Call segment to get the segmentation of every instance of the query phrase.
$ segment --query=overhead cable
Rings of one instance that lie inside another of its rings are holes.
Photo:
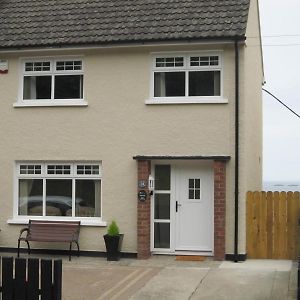
[[[273,94],[267,90],[263,88],[262,89],[262,90],[270,95],[285,107],[295,115],[299,118],[300,118],[300,115],[298,114],[293,110],[289,107],[283,102],[279,99]]]

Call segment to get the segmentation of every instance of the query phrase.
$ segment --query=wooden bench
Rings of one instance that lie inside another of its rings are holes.
[[[20,242],[23,241],[27,243],[28,249],[28,254],[30,254],[30,248],[29,241],[46,242],[61,242],[70,243],[69,252],[69,260],[71,260],[72,243],[74,242],[77,246],[78,254],[80,253],[78,241],[80,228],[80,221],[53,221],[33,220],[29,220],[28,227],[21,229],[20,234],[18,240],[18,256],[19,258],[20,246]],[[22,233],[26,232],[26,236]]]

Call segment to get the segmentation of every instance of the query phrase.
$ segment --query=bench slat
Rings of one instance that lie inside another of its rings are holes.
[[[67,242],[78,241],[80,221],[68,222],[70,221],[42,221],[30,220],[28,228],[29,228],[27,239],[29,241],[57,242]]]
[[[47,242],[61,242],[70,243],[70,253],[69,260],[71,260],[71,246],[72,242],[76,242],[78,249],[78,256],[79,254],[79,246],[78,242],[80,227],[80,221],[55,221],[33,220],[29,220],[27,232],[27,236],[21,236],[25,229],[21,230],[20,236],[18,242],[18,258],[19,256],[19,249],[20,241],[26,241],[28,245],[28,249],[30,250],[29,246],[28,241]]]

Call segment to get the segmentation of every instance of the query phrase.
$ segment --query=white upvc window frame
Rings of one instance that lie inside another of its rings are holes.
[[[20,76],[19,80],[20,84],[19,87],[18,98],[16,102],[13,106],[16,107],[48,106],[86,106],[89,104],[85,101],[84,88],[84,63],[83,56],[62,56],[56,57],[40,57],[20,58]],[[82,92],[82,98],[72,99],[55,99],[54,97],[55,83],[54,85],[55,76],[60,76],[63,75],[83,75]],[[51,76],[51,95],[50,99],[23,99],[24,83],[24,77],[29,76],[40,76],[42,75],[47,76]],[[56,70],[56,63],[63,61],[81,61],[82,70]],[[26,63],[30,63],[31,62],[50,62],[50,71],[26,71],[25,68]]]
[[[180,52],[160,52],[152,53],[151,58],[150,90],[150,94],[149,98],[144,102],[147,104],[181,104],[214,103],[228,103],[228,99],[224,99],[223,89],[224,91],[223,80],[223,75],[224,71],[223,64],[223,56],[221,50],[216,50],[212,51]],[[220,96],[188,96],[189,92],[189,78],[188,74],[192,71],[220,71]],[[175,72],[185,72],[185,96],[169,97],[154,97],[154,76],[155,72]],[[217,56],[220,64],[213,66],[189,66],[190,58],[194,56]],[[170,67],[156,67],[156,58],[166,58],[168,57],[183,57],[184,66]]]
[[[151,218],[150,236],[151,240],[150,241],[150,249],[152,253],[157,254],[166,254],[175,253],[175,232],[174,227],[176,214],[173,208],[176,202],[174,195],[175,195],[175,181],[174,166],[168,161],[163,161],[157,160],[159,161],[153,161],[151,168],[151,174],[153,174],[155,179],[155,167],[158,165],[170,165],[170,190],[157,190],[155,186],[155,181],[154,184],[154,189],[153,193],[150,198],[151,211],[150,220]],[[170,248],[156,248],[154,244],[155,227],[155,223],[165,223],[170,224]],[[166,194],[170,195],[170,219],[155,219],[155,198],[156,194]]]
[[[98,161],[78,161],[74,162],[66,161],[16,161],[14,169],[14,195],[13,218],[6,221],[10,224],[28,224],[29,219],[40,220],[59,220],[63,221],[74,220],[81,220],[81,225],[94,226],[107,226],[106,222],[102,218],[103,214],[102,209],[103,205],[102,194],[102,163]],[[72,216],[45,216],[46,198],[46,179],[58,179],[63,180],[65,179],[72,180]],[[100,180],[101,189],[100,200],[100,217],[75,217],[75,181],[79,179],[82,180]],[[19,179],[31,179],[41,179],[43,182],[43,216],[25,215],[18,215],[19,197]],[[49,165],[70,165],[70,174],[48,174],[47,171]],[[99,174],[77,174],[77,165],[95,165],[99,166]],[[20,165],[41,165],[41,174],[20,174]]]

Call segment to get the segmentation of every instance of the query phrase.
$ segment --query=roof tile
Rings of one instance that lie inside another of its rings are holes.
[[[91,44],[142,42],[195,39],[244,37],[246,28],[250,0],[147,0],[29,0],[0,0],[0,48],[21,47],[57,46]]]

